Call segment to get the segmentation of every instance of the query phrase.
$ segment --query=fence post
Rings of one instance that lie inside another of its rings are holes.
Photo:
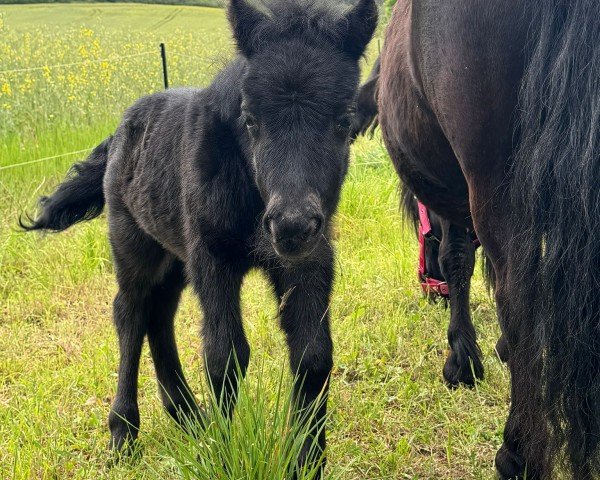
[[[169,88],[168,72],[167,65],[166,48],[164,43],[160,43],[162,62],[163,74],[164,88],[167,89]]]

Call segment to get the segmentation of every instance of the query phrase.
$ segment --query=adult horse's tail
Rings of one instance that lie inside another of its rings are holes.
[[[103,179],[107,164],[109,148],[113,137],[109,137],[95,148],[85,161],[74,165],[66,179],[51,196],[40,198],[40,211],[35,219],[28,217],[19,219],[20,226],[27,231],[40,230],[48,230],[56,232],[62,231],[77,223],[95,218],[102,212],[105,202],[103,190]]]
[[[569,472],[575,479],[596,478],[600,473],[600,110],[600,18],[597,0],[530,0],[534,21],[530,32],[529,61],[520,92],[519,147],[513,159],[510,191],[514,215],[514,232],[508,255],[507,284],[509,299],[507,325],[510,330],[514,389],[521,389],[519,405],[513,405],[525,443],[522,447],[544,478],[556,478],[560,471]]]

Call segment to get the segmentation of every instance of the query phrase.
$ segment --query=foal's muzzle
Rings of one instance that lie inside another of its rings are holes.
[[[277,254],[282,257],[289,259],[299,259],[309,255],[314,249],[322,233],[324,224],[324,217],[320,210],[313,205],[309,204],[303,207],[281,208],[274,207],[269,209],[263,219],[263,227]]]

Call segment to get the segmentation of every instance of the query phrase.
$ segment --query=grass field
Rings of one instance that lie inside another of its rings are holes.
[[[422,298],[415,277],[417,248],[412,230],[403,224],[398,212],[397,180],[378,137],[357,142],[337,221],[338,270],[332,311],[335,358],[330,405],[328,470],[335,479],[493,479],[493,457],[499,445],[508,403],[508,374],[492,349],[498,336],[494,307],[478,276],[474,282],[473,313],[484,353],[487,378],[475,389],[450,391],[440,380],[447,348],[445,331],[449,313],[442,304],[431,305]],[[140,381],[143,456],[111,467],[105,449],[109,439],[106,421],[116,384],[117,345],[111,322],[111,305],[115,289],[104,217],[58,236],[25,235],[16,231],[17,214],[33,206],[35,197],[52,189],[80,154],[0,171],[0,478],[177,478],[183,469],[169,453],[187,446],[161,409],[149,354],[144,352]],[[161,89],[158,42],[167,43],[173,85],[205,85],[233,51],[223,11],[209,8],[110,4],[63,5],[0,6],[0,167],[96,146],[115,127],[124,108],[141,95]],[[243,307],[252,353],[246,396],[237,413],[237,425],[246,425],[251,417],[268,424],[273,419],[280,376],[288,361],[283,336],[276,327],[276,305],[261,274],[255,273],[248,278],[243,289]],[[200,312],[194,298],[188,291],[178,314],[178,340],[187,376],[195,393],[204,391],[199,336]],[[269,461],[258,451],[250,428],[247,435],[236,435],[234,447],[242,458]],[[83,61],[83,65],[5,73],[1,72]]]

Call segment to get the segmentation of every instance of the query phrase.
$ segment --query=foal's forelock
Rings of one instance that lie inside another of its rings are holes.
[[[262,0],[258,3],[247,0],[231,0],[228,13],[238,47],[241,53],[248,57],[259,51],[266,49],[269,43],[278,43],[287,38],[319,38],[328,42],[354,59],[360,58],[376,27],[377,21],[377,7],[374,0],[359,0],[355,6],[345,11],[341,10],[340,3],[327,0]]]

